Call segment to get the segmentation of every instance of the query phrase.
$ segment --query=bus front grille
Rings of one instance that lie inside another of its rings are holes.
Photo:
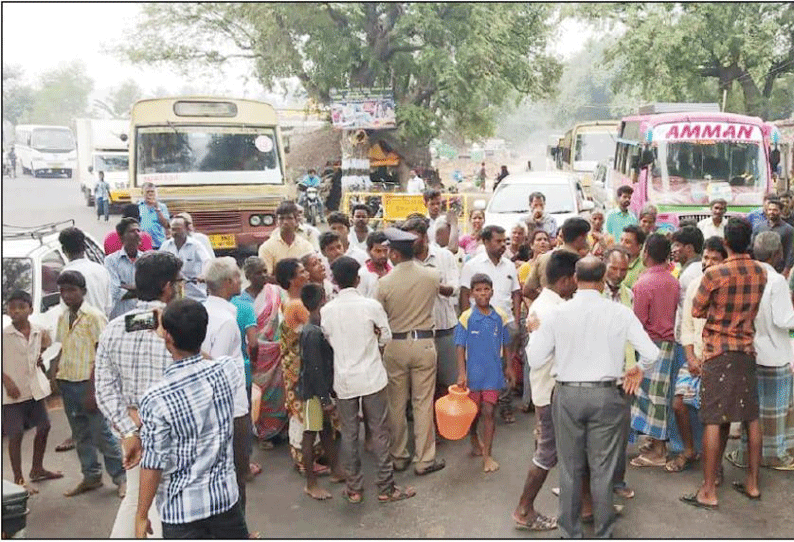
[[[190,213],[193,221],[194,228],[197,230],[207,234],[216,233],[224,233],[241,231],[242,227],[242,218],[240,212],[230,212],[195,211]]]

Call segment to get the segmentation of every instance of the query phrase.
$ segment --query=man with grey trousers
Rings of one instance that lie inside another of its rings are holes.
[[[560,476],[560,515],[558,523],[562,536],[568,538],[582,537],[581,508],[581,490],[583,475],[589,467],[596,537],[611,537],[615,519],[613,504],[613,479],[619,456],[624,450],[621,428],[628,413],[625,407],[624,393],[634,393],[642,380],[643,372],[651,368],[659,353],[631,309],[602,297],[606,265],[598,258],[589,255],[576,263],[577,292],[572,299],[562,304],[536,332],[529,350],[529,364],[532,370],[540,369],[552,356],[556,361],[557,381],[552,398],[552,414],[557,445]],[[623,373],[626,341],[640,354],[639,364]],[[623,377],[623,391],[618,387],[618,380]]]

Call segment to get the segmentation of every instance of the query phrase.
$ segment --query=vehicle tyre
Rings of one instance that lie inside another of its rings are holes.
[[[31,169],[31,173],[34,178],[38,178],[39,177],[39,173],[38,170]]]

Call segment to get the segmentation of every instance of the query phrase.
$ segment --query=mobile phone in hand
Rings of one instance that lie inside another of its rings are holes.
[[[125,328],[126,332],[130,332],[148,330],[156,330],[159,324],[157,311],[152,310],[146,312],[134,314],[129,314],[125,316]]]

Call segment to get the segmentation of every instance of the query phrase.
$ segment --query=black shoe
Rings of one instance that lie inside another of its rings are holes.
[[[420,476],[428,474],[442,470],[445,466],[445,459],[437,459],[429,466],[422,470],[415,469],[415,474]]]

